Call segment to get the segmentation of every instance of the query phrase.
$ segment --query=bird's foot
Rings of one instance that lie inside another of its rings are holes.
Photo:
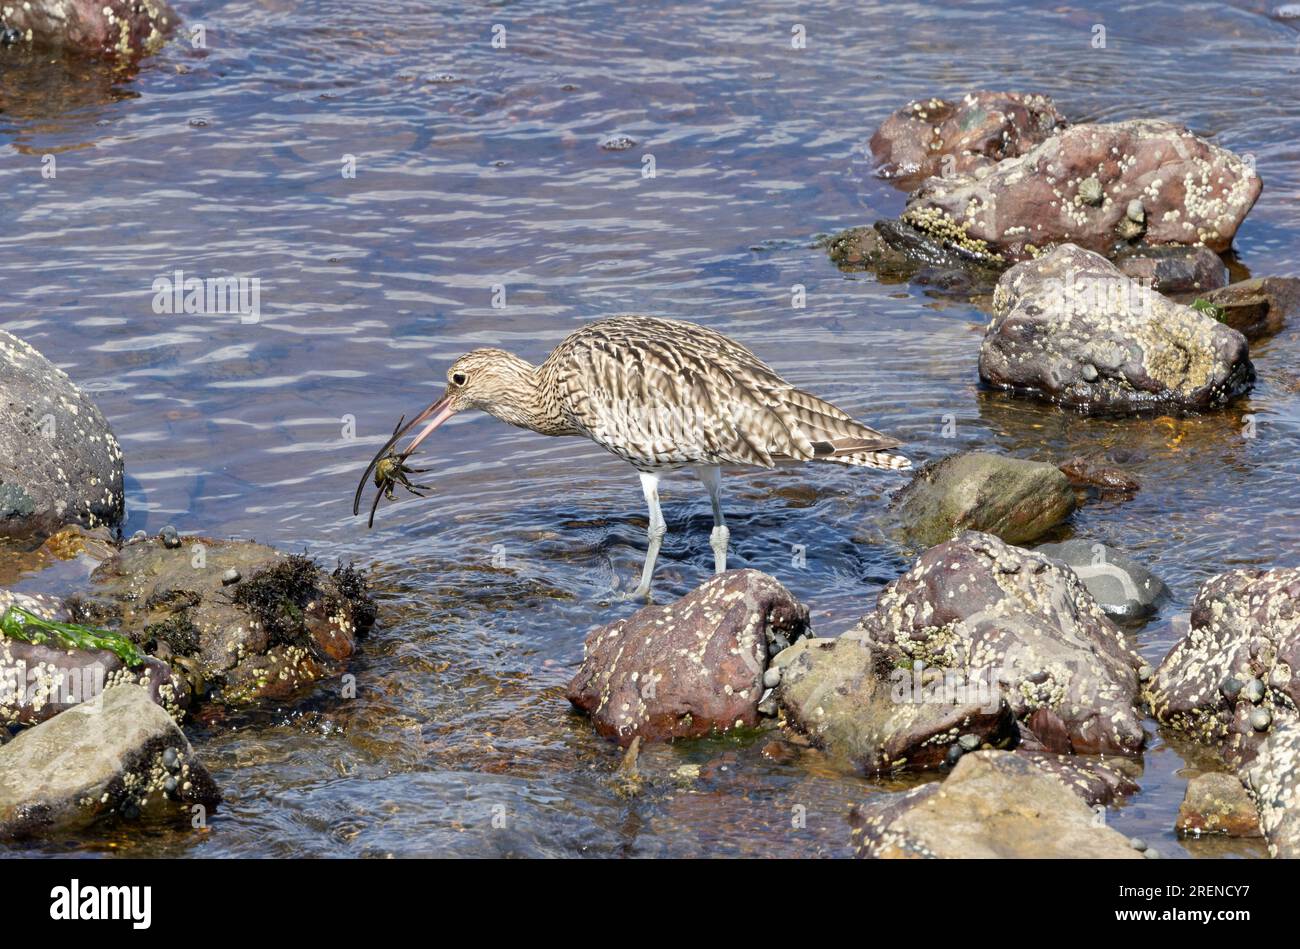
[[[623,602],[638,600],[651,601],[650,587],[643,587],[639,587],[630,591],[617,591],[614,598]]]
[[[713,550],[715,559],[715,575],[725,572],[727,568],[727,557],[729,542],[729,529],[725,526],[720,525],[713,528],[710,539],[710,545]]]

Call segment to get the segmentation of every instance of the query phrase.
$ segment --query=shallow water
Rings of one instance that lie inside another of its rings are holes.
[[[360,694],[349,701],[330,683],[296,706],[194,728],[194,741],[228,796],[206,831],[114,829],[25,851],[170,855],[847,855],[847,805],[906,785],[845,776],[812,753],[782,765],[764,758],[760,734],[650,748],[641,756],[647,791],[628,802],[609,784],[618,756],[562,698],[588,628],[629,612],[609,592],[639,569],[646,512],[630,469],[579,440],[546,439],[481,418],[456,418],[436,437],[435,497],[383,508],[372,532],[349,514],[355,479],[398,417],[428,403],[453,356],[481,344],[503,345],[536,362],[571,329],[600,315],[638,311],[691,319],[738,337],[790,379],[906,441],[918,461],[975,446],[1053,461],[1098,446],[1125,448],[1144,488],[1132,500],[1091,501],[1061,534],[1109,542],[1150,564],[1175,591],[1164,612],[1132,635],[1145,656],[1158,661],[1200,582],[1228,567],[1300,563],[1300,328],[1254,346],[1259,382],[1250,397],[1212,418],[1092,420],[979,390],[976,370],[983,301],[836,271],[813,236],[899,212],[905,196],[872,176],[864,147],[872,128],[910,97],[986,88],[1048,92],[1072,120],[1167,116],[1254,158],[1266,189],[1236,240],[1240,268],[1261,276],[1300,270],[1299,33],[1252,4],[1125,3],[1092,8],[1024,3],[828,3],[794,17],[782,4],[703,1],[632,10],[613,3],[391,4],[381,21],[344,2],[181,2],[185,19],[206,25],[206,51],[175,43],[132,74],[0,53],[0,325],[30,340],[94,396],[112,423],[127,456],[129,532],[174,523],[181,531],[250,538],[371,566],[382,601],[381,622],[354,665]],[[810,605],[820,635],[848,629],[915,554],[892,541],[881,508],[901,477],[829,466],[728,478],[733,564],[772,572]],[[1258,843],[1177,842],[1171,826],[1196,750],[1168,744],[1154,733],[1140,792],[1108,817],[1171,856],[1262,855]],[[711,569],[708,504],[701,487],[685,476],[664,486],[669,531],[656,581],[661,602],[698,584]],[[153,313],[151,282],[179,267],[194,276],[260,276],[262,320]],[[688,763],[704,765],[701,780],[682,787],[670,775]],[[792,23],[806,25],[808,48],[790,49]],[[637,141],[624,152],[599,147],[612,134]],[[1094,23],[1107,27],[1107,48],[1091,48]],[[57,178],[41,178],[43,155],[56,155]],[[793,285],[806,287],[807,308],[791,308]],[[490,45],[496,23],[506,26],[506,49]],[[356,178],[340,175],[345,155],[356,156]]]

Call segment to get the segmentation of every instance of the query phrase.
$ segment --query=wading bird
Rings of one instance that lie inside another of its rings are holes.
[[[908,469],[911,461],[889,450],[901,443],[858,422],[833,405],[786,382],[744,346],[712,330],[688,322],[641,316],[622,316],[596,321],[568,335],[540,365],[534,366],[514,354],[497,349],[474,349],[449,367],[444,395],[405,424],[400,420],[392,437],[369,464],[354,497],[354,515],[372,469],[379,491],[370,515],[395,483],[418,489],[406,480],[406,460],[431,433],[456,412],[476,408],[510,424],[547,435],[584,436],[637,468],[649,512],[648,547],[639,584],[631,596],[647,596],[666,526],[659,506],[658,485],[664,472],[692,467],[709,492],[715,521],[710,540],[717,572],[725,571],[729,536],[721,505],[721,466],[770,468],[783,464],[819,461],[880,469]],[[408,431],[424,423],[403,453],[393,454],[393,447]]]

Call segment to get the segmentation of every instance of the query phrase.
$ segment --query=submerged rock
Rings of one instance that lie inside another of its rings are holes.
[[[1139,239],[1148,244],[1201,244],[1218,253],[1228,248],[1239,225],[1259,195],[1262,186],[1252,167],[1235,155],[1167,122],[1133,120],[1118,123],[1074,125],[1053,135],[1022,156],[1005,158],[986,174],[928,178],[910,199],[901,219],[929,234],[994,262],[1006,264],[1031,259],[1052,245],[1068,243],[1108,256],[1118,244]]]
[[[969,93],[956,101],[935,98],[911,102],[888,117],[870,139],[870,149],[878,164],[877,174],[906,185],[933,175],[974,172],[991,167],[1003,158],[1020,156],[1066,123],[1047,95],[980,91]]]
[[[1245,782],[1253,795],[1258,809],[1261,827],[1271,855],[1276,858],[1300,858],[1300,724],[1290,721],[1274,731],[1258,750],[1258,755],[1244,773]]]
[[[1201,293],[1223,287],[1227,282],[1227,268],[1217,253],[1203,246],[1166,245],[1153,247],[1144,245],[1121,251],[1114,259],[1115,266],[1126,276],[1144,283],[1152,289],[1162,294]]]
[[[894,501],[909,539],[926,546],[937,544],[967,529],[992,533],[1013,544],[1032,540],[1066,519],[1075,508],[1076,500],[1068,480],[1056,466],[984,452],[970,451],[949,455],[920,469]]]
[[[1256,378],[1244,336],[1195,309],[1172,302],[1124,276],[1110,262],[1096,254],[1067,243],[1039,259],[1014,266],[1003,275],[994,294],[994,315],[981,346],[979,373],[985,383],[1078,408],[1118,411],[1168,409],[1201,410],[1219,406],[1248,391]]]
[[[26,342],[0,329],[0,430],[0,537],[26,537],[52,534],[69,523],[91,528],[120,523],[124,508],[122,452],[107,422],[94,403],[81,392],[66,375]]]
[[[142,688],[121,684],[107,690],[95,700],[75,707],[21,734],[0,749],[0,839],[24,838],[84,828],[102,817],[191,816],[192,806],[215,807],[221,799],[215,783],[171,717],[154,703]]]
[[[1001,269],[986,266],[982,260],[960,248],[945,246],[907,224],[886,219],[865,227],[855,227],[830,236],[821,242],[833,263],[845,272],[870,271],[883,281],[914,280],[932,285],[959,286],[964,295],[995,286]]]
[[[1274,334],[1282,329],[1289,317],[1300,309],[1300,278],[1288,277],[1262,277],[1239,282],[1201,295],[1201,299],[1217,308],[1220,314],[1219,319],[1251,340]]]
[[[1259,822],[1259,815],[1254,802],[1240,779],[1230,774],[1210,772],[1195,776],[1189,780],[1176,820],[1176,829],[1180,835],[1222,835],[1232,837],[1258,837],[1262,835]]]
[[[1274,722],[1295,717],[1300,691],[1300,568],[1280,568],[1272,570],[1234,570],[1218,575],[1201,586],[1193,604],[1188,634],[1172,647],[1145,688],[1144,697],[1157,721],[1195,740],[1217,745],[1230,762],[1250,761]],[[1253,719],[1261,709],[1269,713],[1262,730]]]
[[[673,604],[647,606],[619,622],[594,629],[586,638],[583,663],[567,688],[568,700],[590,716],[598,733],[627,747],[637,736],[648,742],[699,736],[757,724],[767,660],[809,631],[808,610],[774,578],[753,570],[736,570],[717,575]]]
[[[1090,806],[1063,782],[1023,756],[1001,751],[980,751],[964,756],[947,779],[855,808],[849,817],[856,854],[863,858],[1093,858],[1142,859],[1125,837],[1104,824]]]
[[[0,30],[7,29],[15,32],[17,43],[110,59],[130,60],[156,51],[179,22],[179,18],[164,0],[9,0],[0,6]]]
[[[234,704],[288,697],[305,684],[342,671],[359,638],[372,626],[376,612],[363,579],[348,566],[327,574],[306,557],[283,554],[262,544],[189,536],[173,547],[158,537],[131,542],[93,572],[88,593],[68,599],[74,621],[120,629],[149,652],[171,665],[195,695]],[[234,585],[223,582],[232,568],[244,578]]]
[[[1086,456],[1080,455],[1061,463],[1058,467],[1074,487],[1084,487],[1097,488],[1101,493],[1133,494],[1140,490],[1141,482],[1136,476],[1117,465],[1111,464],[1105,458],[1092,455]]]
[[[908,572],[881,591],[875,610],[844,636],[880,645],[891,655],[953,673],[966,683],[992,683],[1008,700],[1014,715],[1045,750],[1058,753],[1137,755],[1146,741],[1135,705],[1141,658],[1130,648],[1120,630],[1107,618],[1071,569],[1041,554],[1013,547],[988,534],[969,532],[925,552]]]
[[[772,662],[783,671],[776,698],[786,723],[811,739],[812,743],[850,766],[869,775],[939,767],[945,763],[952,748],[962,740],[976,748],[985,745],[1002,746],[1013,745],[1018,733],[1012,711],[997,687],[967,690],[965,682],[946,688],[941,676],[925,676],[910,663],[895,665],[897,655],[861,640],[843,639],[805,639],[779,654]]]
[[[1166,584],[1145,567],[1114,548],[1097,542],[1073,538],[1062,543],[1040,545],[1036,551],[1065,563],[1073,570],[1104,612],[1113,618],[1125,620],[1139,619],[1151,615],[1170,594]]]

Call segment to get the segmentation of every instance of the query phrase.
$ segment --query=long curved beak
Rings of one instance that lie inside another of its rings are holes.
[[[361,478],[354,497],[353,514],[358,515],[362,495],[368,480],[379,462],[406,433],[421,423],[425,425],[401,454],[402,459],[408,458],[430,434],[456,412],[451,406],[451,395],[445,392],[442,397],[422,411],[409,422],[404,424],[404,417],[400,419],[392,435],[371,460]]]

